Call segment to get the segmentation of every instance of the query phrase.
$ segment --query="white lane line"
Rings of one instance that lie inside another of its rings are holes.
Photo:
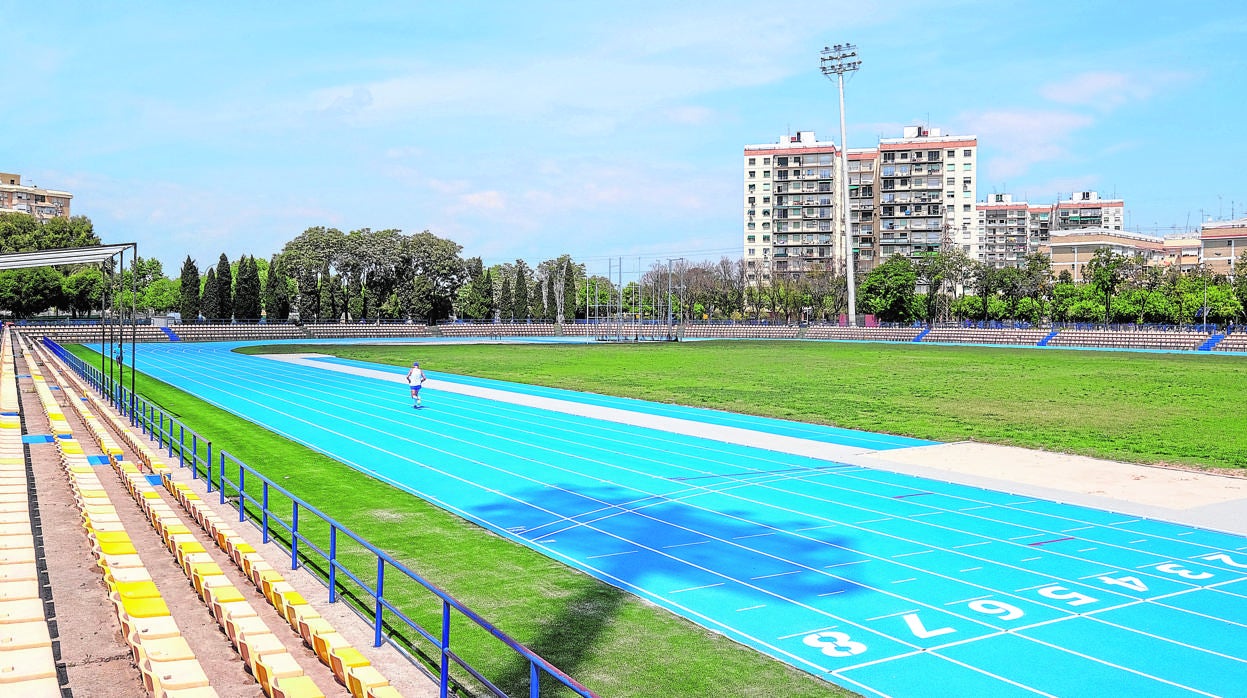
[[[766,532],[746,535],[733,537],[733,540],[743,540],[752,538],[763,537],[774,535],[778,532],[775,531],[768,531]]]
[[[825,566],[825,568],[832,568],[841,566],[845,566],[859,564],[871,561],[869,560],[856,560],[858,561],[853,561],[833,564]]]
[[[971,511],[984,509],[991,508],[996,505],[981,505],[983,506],[978,506],[963,508],[959,509],[959,511]]]
[[[1141,539],[1137,540],[1131,541],[1127,544],[1131,545],[1148,542],[1148,539]]]
[[[893,617],[919,612],[921,609],[913,608],[915,609],[910,609],[874,617],[865,619],[866,622],[870,622]]]
[[[1093,551],[1097,549],[1097,547],[1091,547],[1089,548],[1081,549],[1077,552],[1081,553]]]
[[[797,637],[802,637],[813,634],[832,630],[838,627],[838,625],[831,625],[810,630],[806,630],[782,636],[776,638],[776,640],[785,640]]]
[[[701,541],[696,541],[684,543],[662,546],[663,549],[669,549],[689,546],[706,544],[711,541],[707,540],[703,540]]]
[[[1186,536],[1195,533],[1195,531],[1188,531],[1176,534],[1178,536]]]
[[[1067,533],[1091,529],[1096,527],[1093,526],[1081,526],[1072,528],[1064,529],[1059,532],[1063,533]]]
[[[883,517],[885,518],[880,518],[854,522],[858,525],[872,523],[887,521],[892,520],[893,517]]]
[[[760,609],[766,607],[766,603],[758,605],[736,609],[736,612],[741,612]]]
[[[838,524],[823,524],[825,525],[820,525],[794,529],[794,531],[799,532],[818,530],[822,529],[831,528],[838,526]]]
[[[909,518],[914,518],[952,513],[945,511],[930,511],[932,512],[918,513],[909,515]]]
[[[845,592],[846,590],[841,589],[835,591],[818,594],[819,597],[823,597],[835,595],[840,594]]]
[[[622,555],[632,554],[638,552],[637,550],[629,550],[627,551],[622,551],[613,553],[587,556],[586,559],[595,559],[604,558]]]
[[[960,570],[961,574],[962,573],[984,569],[981,566],[979,567],[973,567]]]
[[[982,541],[980,542],[972,543],[953,546],[954,549],[959,549],[971,547],[988,544],[992,543],[994,541]]]
[[[709,584],[674,590],[667,593],[674,594],[705,589],[716,587],[725,585],[723,581],[718,583]]]
[[[771,578],[789,575],[798,573],[804,570],[792,570],[790,571],[784,572],[752,577],[751,580],[758,580]]]
[[[1027,558],[1020,560],[1020,562],[1028,562],[1042,559],[1041,556],[1037,556],[1033,557]]]
[[[1022,540],[1029,538],[1041,537],[1048,534],[1040,532],[1042,533],[1035,533],[1017,536],[1011,537],[1007,539],[1011,541]]]
[[[918,551],[893,555],[892,558],[899,558],[911,556],[916,555],[920,555],[930,553],[935,551],[931,550],[921,550],[923,551]]]
[[[1132,523],[1137,522],[1142,519],[1132,519],[1115,522],[1106,525],[1115,526]]]
[[[910,582],[915,581],[918,579],[916,578],[907,578],[909,579],[897,580],[896,580],[890,583],[894,584],[898,584]]]

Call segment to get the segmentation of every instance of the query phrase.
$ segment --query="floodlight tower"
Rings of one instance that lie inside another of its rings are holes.
[[[853,254],[849,209],[849,194],[847,178],[847,143],[844,98],[844,73],[857,71],[861,64],[855,46],[851,44],[837,44],[831,47],[824,47],[820,61],[821,72],[830,79],[835,74],[838,83],[840,118],[841,152],[841,162],[839,170],[841,193],[840,199],[841,209],[841,220],[844,230],[845,257],[846,263],[848,318],[849,327],[856,326],[855,265]]]

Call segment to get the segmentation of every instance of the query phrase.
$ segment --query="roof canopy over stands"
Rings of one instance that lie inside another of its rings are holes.
[[[0,254],[0,270],[6,270],[58,265],[80,264],[104,262],[132,248],[137,256],[137,246],[134,242],[122,244],[104,245],[90,247],[53,249],[30,252]]]

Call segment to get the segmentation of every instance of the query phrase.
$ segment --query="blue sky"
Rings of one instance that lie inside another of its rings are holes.
[[[309,225],[427,230],[453,239],[489,263],[524,258],[533,263],[566,252],[599,268],[611,254],[635,258],[740,256],[741,146],[772,141],[791,130],[815,130],[821,140],[839,140],[835,89],[817,70],[821,47],[845,40],[858,44],[864,65],[848,84],[849,146],[866,146],[918,122],[980,137],[980,196],[1007,190],[1041,203],[1086,187],[1126,199],[1129,227],[1147,232],[1197,224],[1200,217],[1246,212],[1247,4],[1239,2],[789,2],[717,2],[19,3],[0,0],[0,56],[9,78],[0,119],[0,167],[41,186],[73,191],[75,212],[90,215],[105,242],[138,241],[141,255],[160,258],[171,276],[187,253],[205,265],[221,254],[269,256]]]

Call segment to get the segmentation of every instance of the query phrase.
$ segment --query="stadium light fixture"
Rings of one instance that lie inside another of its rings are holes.
[[[844,98],[844,73],[857,71],[861,64],[856,48],[853,44],[837,44],[831,47],[824,47],[820,61],[820,69],[823,75],[830,79],[834,74],[838,83],[840,119],[841,151],[839,174],[841,192],[840,201],[844,241],[847,291],[848,323],[851,328],[856,326],[855,265],[849,216],[849,203],[847,175],[847,143]]]

